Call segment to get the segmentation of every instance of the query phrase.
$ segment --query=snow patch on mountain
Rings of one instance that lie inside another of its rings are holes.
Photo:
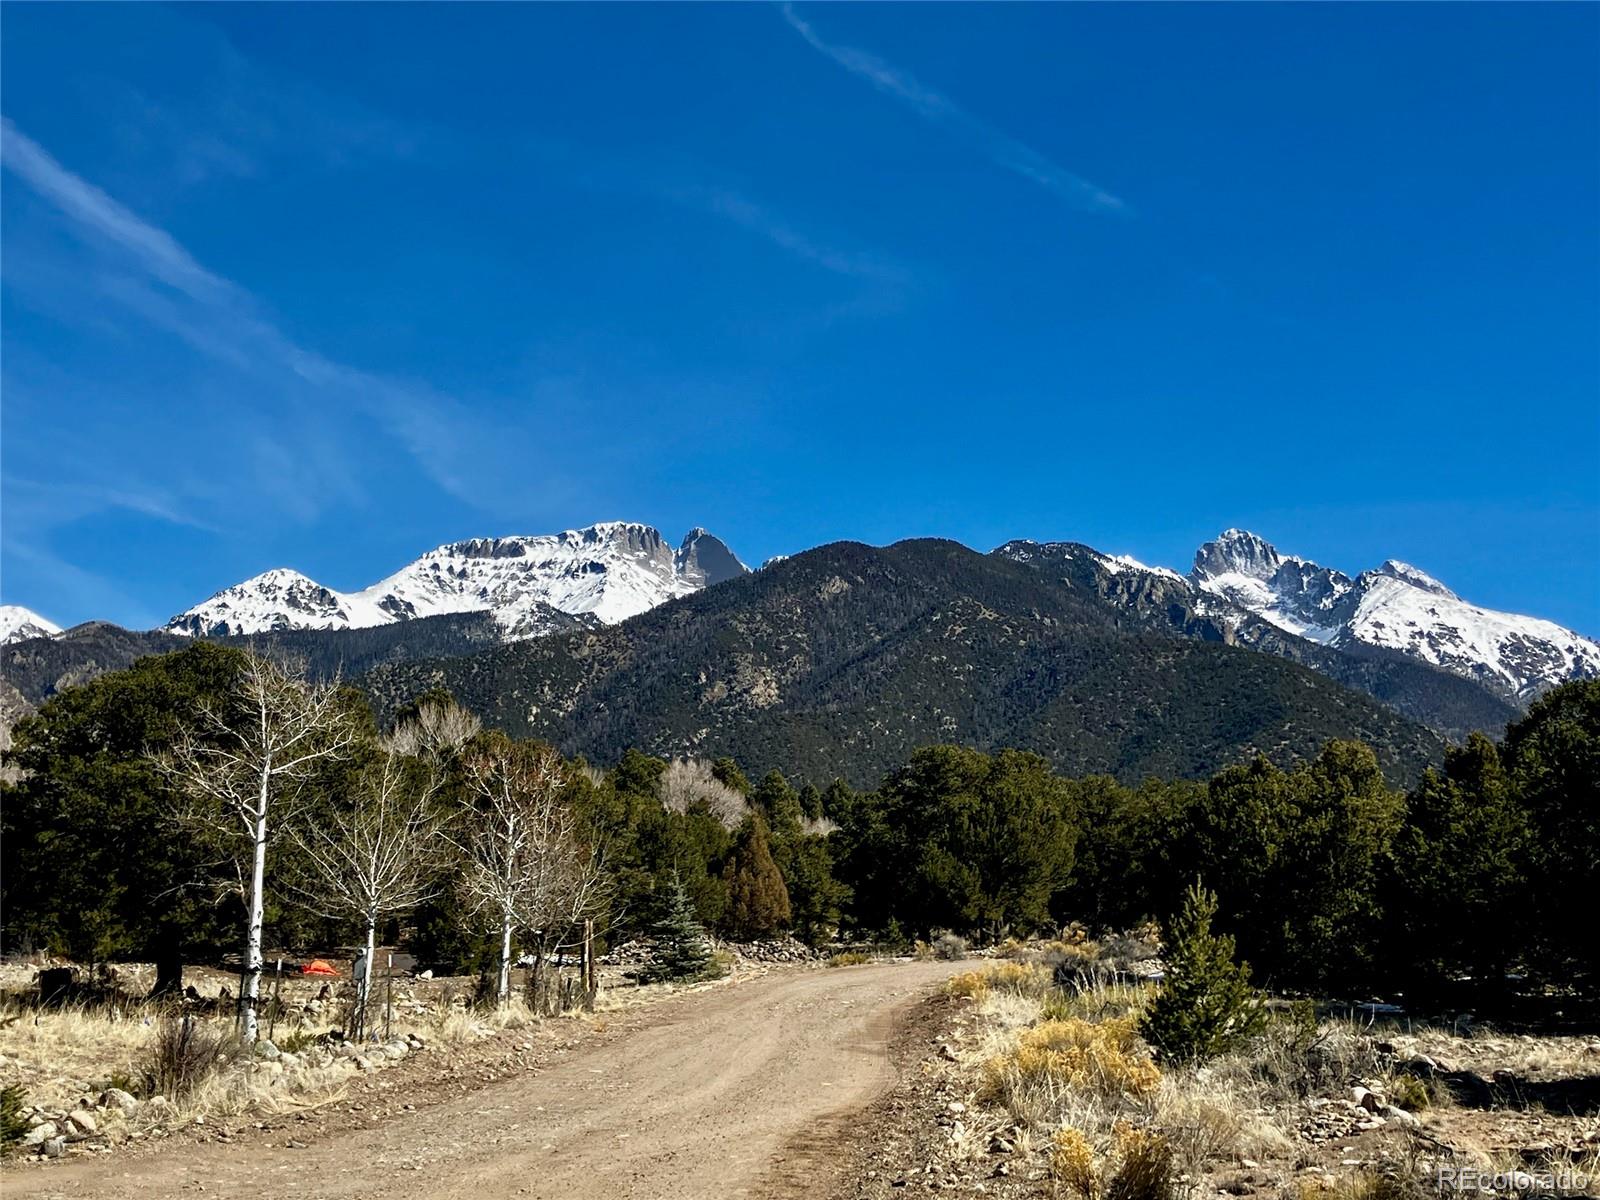
[[[1485,609],[1462,600],[1444,584],[1418,568],[1393,559],[1354,578],[1305,559],[1283,555],[1257,535],[1234,528],[1198,549],[1189,578],[1197,588],[1303,638],[1340,648],[1363,644],[1393,649],[1484,684],[1523,702],[1568,679],[1600,677],[1600,644],[1546,620]]]
[[[1360,595],[1354,612],[1344,624],[1343,639],[1396,649],[1453,672],[1513,691],[1519,699],[1529,700],[1556,683],[1571,679],[1600,677],[1600,644],[1549,621],[1487,609],[1462,601],[1447,589],[1426,587],[1381,571],[1366,572],[1356,581]]]
[[[1058,560],[1065,559],[1094,564],[1113,575],[1129,572],[1158,576],[1182,582],[1183,577],[1169,568],[1150,566],[1128,555],[1108,555],[1082,543],[1059,542],[1041,543],[1025,540],[1014,540],[998,548],[995,552],[1014,561],[1028,563],[1040,558]]]
[[[1181,581],[1182,576],[1168,568],[1150,566],[1128,555],[1100,555],[1100,561],[1105,568],[1115,574],[1126,570],[1146,574],[1161,576]]]
[[[614,624],[675,598],[748,571],[723,543],[702,529],[693,530],[675,551],[653,527],[635,523],[609,522],[551,535],[469,539],[437,547],[385,579],[356,593],[340,593],[291,570],[273,570],[229,588],[172,619],[165,629],[191,634],[259,633],[277,629],[359,628],[442,614],[488,611],[509,641],[540,636],[570,622],[554,622],[552,611],[585,618],[597,624]]]
[[[388,623],[392,618],[360,597],[335,591],[294,570],[277,567],[221,591],[170,620],[164,627],[169,632],[188,635],[250,635],[282,630],[356,628]]]
[[[1305,640],[1342,651],[1366,646],[1388,648],[1477,682],[1508,700],[1523,703],[1569,679],[1600,677],[1600,644],[1548,621],[1486,609],[1467,602],[1422,569],[1392,558],[1354,578],[1304,558],[1282,554],[1262,537],[1247,530],[1230,529],[1198,548],[1188,576],[1120,555],[1107,555],[1082,543],[1011,541],[994,552],[1012,560],[1057,570],[1093,587],[1103,599],[1128,608],[1148,603],[1154,595],[1164,607],[1176,601],[1227,639],[1257,619]],[[1161,579],[1163,592],[1151,593],[1145,579]]]
[[[33,638],[52,636],[61,632],[61,627],[35,612],[20,605],[0,605],[0,645]]]

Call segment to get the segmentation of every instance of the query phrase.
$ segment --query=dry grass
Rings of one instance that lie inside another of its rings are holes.
[[[184,1123],[198,1116],[225,1117],[247,1114],[273,1115],[313,1108],[342,1098],[354,1076],[350,1067],[341,1059],[331,1064],[319,1066],[303,1065],[286,1070],[281,1074],[271,1073],[256,1064],[236,1063],[234,1069],[221,1071],[211,1076],[177,1104],[175,1113],[163,1118],[168,1123]],[[133,1119],[136,1124],[145,1114],[142,1109]]]
[[[1413,1181],[1402,1177],[1369,1173],[1361,1173],[1346,1179],[1319,1178],[1300,1182],[1293,1193],[1295,1200],[1422,1200],[1429,1194]]]
[[[841,967],[866,964],[872,961],[871,955],[861,951],[841,951],[831,955],[826,961],[827,967]]]
[[[230,1033],[214,1023],[190,1016],[182,1017],[172,1016],[160,1022],[142,1070],[149,1091],[174,1099],[191,1096],[216,1073],[228,1052],[238,1053],[239,1049]]]
[[[1468,1034],[1438,1027],[1421,1027],[1405,1036],[1391,1038],[1403,1054],[1424,1054],[1449,1064],[1471,1067],[1478,1064],[1509,1070],[1524,1078],[1543,1080],[1584,1077],[1600,1073],[1600,1040],[1591,1037],[1514,1035],[1501,1033],[1489,1027],[1478,1027]]]
[[[93,1084],[118,1076],[135,1077],[152,1048],[157,1020],[148,1013],[72,1006],[41,1011],[9,1004],[0,1006],[0,1055],[8,1060],[3,1073],[7,1081],[20,1078],[28,1088],[30,1101],[50,1105],[74,1100]]]
[[[198,1116],[229,1116],[247,1112],[269,1114],[305,1108],[340,1096],[354,1069],[345,1062],[325,1066],[264,1064],[245,1057],[233,1043],[233,1022],[224,1018],[195,1018],[182,1045],[173,1042],[180,1027],[155,1012],[124,1011],[113,1008],[16,1009],[0,1009],[0,1053],[6,1057],[5,1078],[19,1080],[27,1090],[27,1103],[67,1111],[112,1085],[140,1092],[150,1087],[166,1101],[160,1104],[143,1104],[131,1115],[112,1108],[96,1111],[102,1130],[113,1142],[158,1125],[187,1124]]]
[[[1052,1019],[1078,1018],[1093,1021],[1098,1021],[1139,1015],[1155,994],[1155,986],[1111,980],[1101,974],[1083,979],[1075,988],[1055,990],[1046,1001],[1045,1015]]]
[[[1197,1177],[1209,1164],[1233,1158],[1261,1160],[1294,1156],[1297,1146],[1287,1114],[1275,1114],[1267,1108],[1259,1091],[1224,1078],[1190,1069],[1165,1074],[1153,1100],[1152,1123],[1167,1133],[1182,1171]]]
[[[1426,1064],[1408,1067],[1408,1060],[1425,1053],[1447,1069],[1471,1069],[1486,1077],[1504,1068],[1531,1082],[1600,1075],[1600,1043],[1591,1038],[1520,1036],[1480,1028],[1374,1027],[1355,1020],[1320,1020],[1309,1003],[1282,1007],[1269,1027],[1241,1049],[1205,1064],[1159,1071],[1134,1033],[1139,1012],[1155,990],[1119,965],[1146,963],[1153,944],[1143,934],[1091,946],[1084,941],[1000,947],[1004,962],[953,978],[949,991],[970,999],[971,1030],[959,1056],[972,1074],[989,1123],[1023,1148],[1043,1142],[1058,1195],[1090,1200],[1174,1194],[1179,1182],[1203,1195],[1217,1192],[1298,1195],[1305,1200],[1421,1200],[1419,1184],[1443,1163],[1510,1174],[1600,1177],[1600,1147],[1578,1149],[1595,1131],[1593,1118],[1562,1122],[1546,1114],[1460,1110]],[[1375,1090],[1381,1102],[1426,1115],[1423,1135],[1411,1134],[1394,1114],[1376,1128],[1351,1100],[1355,1085]],[[1381,1170],[1334,1166],[1352,1152],[1385,1164]],[[1316,1163],[1328,1174],[1296,1180],[1298,1169]],[[1344,1144],[1346,1136],[1366,1139],[1355,1148]]]
[[[276,1031],[280,1049],[309,1051],[299,1063],[290,1058],[276,1064],[255,1061],[234,1044],[234,1022],[227,1016],[193,1016],[190,1031],[192,1055],[178,1055],[171,1041],[181,1027],[155,1007],[73,1007],[37,1009],[11,1004],[0,1006],[0,1082],[22,1082],[29,1102],[50,1109],[68,1110],[110,1086],[163,1095],[172,1104],[132,1120],[130,1127],[181,1120],[202,1114],[230,1115],[248,1111],[272,1113],[321,1103],[340,1093],[356,1069],[345,1059],[323,1062],[318,1038],[328,1031],[331,1014],[319,1024],[309,1020],[280,1022]],[[455,1050],[505,1031],[533,1030],[542,1024],[519,995],[503,1007],[475,1010],[448,1003],[425,1012],[395,1013],[394,1032],[416,1032],[428,1045]],[[217,1069],[196,1070],[199,1058]],[[187,1064],[174,1073],[177,1057]]]
[[[1353,1080],[1385,1078],[1388,1068],[1387,1059],[1377,1050],[1375,1040],[1354,1023],[1343,1021],[1316,1022],[1301,1016],[1274,1021],[1244,1048],[1212,1061],[1208,1073],[1241,1094],[1255,1093],[1268,1106],[1284,1107],[1314,1095],[1342,1095]]]
[[[1295,1131],[1299,1100],[1324,1081],[1370,1076],[1377,1062],[1371,1041],[1349,1026],[1283,1023],[1245,1051],[1203,1067],[1161,1072],[1136,1034],[1138,1016],[1155,989],[1094,968],[1061,976],[1044,960],[1075,961],[1087,943],[1072,942],[1024,953],[1012,948],[1013,960],[954,978],[951,993],[973,998],[977,1037],[972,1040],[980,1082],[979,1095],[1022,1130],[1059,1136],[1052,1149],[1064,1187],[1081,1195],[1114,1195],[1141,1179],[1141,1156],[1119,1184],[1118,1131],[1142,1130],[1160,1141],[1162,1165],[1146,1182],[1155,1187],[1169,1177],[1166,1167],[1198,1180],[1210,1166],[1236,1159],[1293,1159],[1298,1153]],[[1146,951],[1143,940],[1118,948],[1122,956]],[[1065,1182],[1076,1169],[1077,1185]]]
[[[1054,1125],[1087,1108],[1094,1111],[1096,1128],[1135,1109],[1140,1101],[1154,1092],[1162,1076],[1137,1039],[1134,1021],[1127,1018],[1096,1023],[1079,1020],[1047,1021],[1019,1033],[1013,1049],[993,1056],[984,1064],[981,1091],[983,1098],[1004,1108],[1019,1125],[1032,1126]]]
[[[1107,1139],[1093,1139],[1071,1125],[1057,1132],[1052,1139],[1051,1174],[1067,1193],[1086,1200],[1165,1200],[1179,1195],[1179,1185],[1173,1153],[1167,1138],[1159,1132],[1119,1122]]]
[[[1044,965],[1004,961],[976,970],[956,975],[945,986],[950,995],[980,1000],[993,992],[1008,992],[1020,995],[1042,998],[1052,991],[1052,974]]]
[[[542,1020],[535,1014],[522,995],[514,995],[505,1004],[484,1008],[452,1007],[438,1014],[431,1014],[431,1019],[420,1024],[437,1043],[449,1047],[461,1047],[508,1030],[514,1031],[535,1028]]]

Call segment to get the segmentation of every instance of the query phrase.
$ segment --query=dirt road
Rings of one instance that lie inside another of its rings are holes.
[[[303,1148],[210,1144],[124,1161],[113,1155],[8,1174],[0,1183],[5,1199],[186,1196],[313,1200],[377,1197],[425,1200],[498,1200],[511,1197],[617,1200],[824,1195],[856,1115],[894,1079],[885,1048],[897,1022],[915,1001],[956,969],[955,963],[915,963],[782,973],[719,991],[684,997],[662,1007],[660,1019],[611,1043],[576,1053],[541,1073],[488,1085],[466,1096],[371,1128],[345,1131]]]

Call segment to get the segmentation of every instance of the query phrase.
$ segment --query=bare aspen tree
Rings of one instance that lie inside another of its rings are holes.
[[[562,795],[566,769],[559,756],[549,748],[505,747],[468,757],[464,764],[472,810],[465,814],[458,844],[465,858],[464,898],[473,911],[495,921],[501,939],[497,998],[503,1003],[509,999],[513,933],[524,928],[540,933],[569,925],[595,910],[603,900],[607,881],[599,847],[582,839],[576,817]]]
[[[267,850],[281,823],[289,819],[316,770],[347,755],[360,734],[343,711],[337,683],[309,684],[301,670],[251,654],[223,706],[204,706],[193,724],[181,730],[172,750],[160,762],[167,775],[196,805],[188,814],[222,840],[235,842],[242,852],[236,856],[246,907],[243,972],[240,1003],[242,1037],[249,1043],[257,1039]]]
[[[359,919],[365,931],[364,967],[357,985],[355,1036],[365,1034],[377,929],[383,918],[411,910],[434,895],[433,876],[443,855],[442,820],[435,803],[440,777],[390,749],[365,771],[349,802],[320,820],[300,822],[288,835],[298,854],[304,878],[293,886],[306,906],[324,917]]]
[[[727,829],[733,830],[739,827],[748,813],[748,804],[743,794],[715,777],[711,764],[699,759],[673,759],[662,773],[658,786],[658,795],[664,808],[681,815],[697,804],[704,804],[712,816]]]
[[[388,746],[397,753],[422,759],[435,764],[461,751],[481,730],[481,723],[475,715],[452,700],[437,700],[429,699],[420,704],[412,716],[398,725],[388,739]]]

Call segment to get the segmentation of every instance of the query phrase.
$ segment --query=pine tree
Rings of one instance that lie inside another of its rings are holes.
[[[653,928],[654,952],[651,961],[639,975],[640,981],[646,983],[697,978],[705,973],[711,961],[711,950],[704,930],[695,919],[693,909],[680,877],[674,870],[667,890],[661,914]]]
[[[174,795],[147,753],[171,747],[179,729],[208,706],[223,704],[245,660],[238,650],[203,641],[171,654],[146,656],[130,667],[63,690],[17,724],[10,760],[23,774],[0,801],[0,900],[11,948],[26,944],[85,962],[130,959],[156,962],[156,992],[181,992],[184,957],[217,954],[233,944],[234,905],[228,898],[227,876],[215,868],[213,855],[193,838],[174,836]]]
[[[1192,1062],[1211,1058],[1231,1048],[1260,1030],[1266,1015],[1259,993],[1249,983],[1249,965],[1235,961],[1233,938],[1211,932],[1211,923],[1217,912],[1217,898],[1197,881],[1189,888],[1181,911],[1162,928],[1166,976],[1160,993],[1141,1021],[1141,1033],[1165,1062]]]
[[[724,872],[729,894],[726,923],[731,937],[746,941],[769,937],[790,926],[792,917],[789,895],[782,876],[772,856],[765,824],[758,815],[752,815],[744,824],[737,844]]]
[[[1544,943],[1542,956],[1560,976],[1574,970],[1600,980],[1600,923],[1594,919],[1595,896],[1600,893],[1600,678],[1570,682],[1552,690],[1532,705],[1526,716],[1508,726],[1503,755],[1512,783],[1532,823],[1534,857],[1529,874],[1537,881],[1530,910],[1533,937]]]
[[[1533,944],[1526,864],[1535,854],[1529,816],[1512,786],[1495,744],[1481,733],[1472,733],[1464,746],[1447,750],[1443,773],[1429,770],[1407,798],[1403,825],[1393,846],[1394,872],[1387,909],[1391,965],[1424,987],[1464,972],[1499,985],[1513,957]]]
[[[7,1151],[20,1142],[30,1127],[31,1121],[24,1116],[25,1089],[19,1083],[0,1088],[0,1152]]]

